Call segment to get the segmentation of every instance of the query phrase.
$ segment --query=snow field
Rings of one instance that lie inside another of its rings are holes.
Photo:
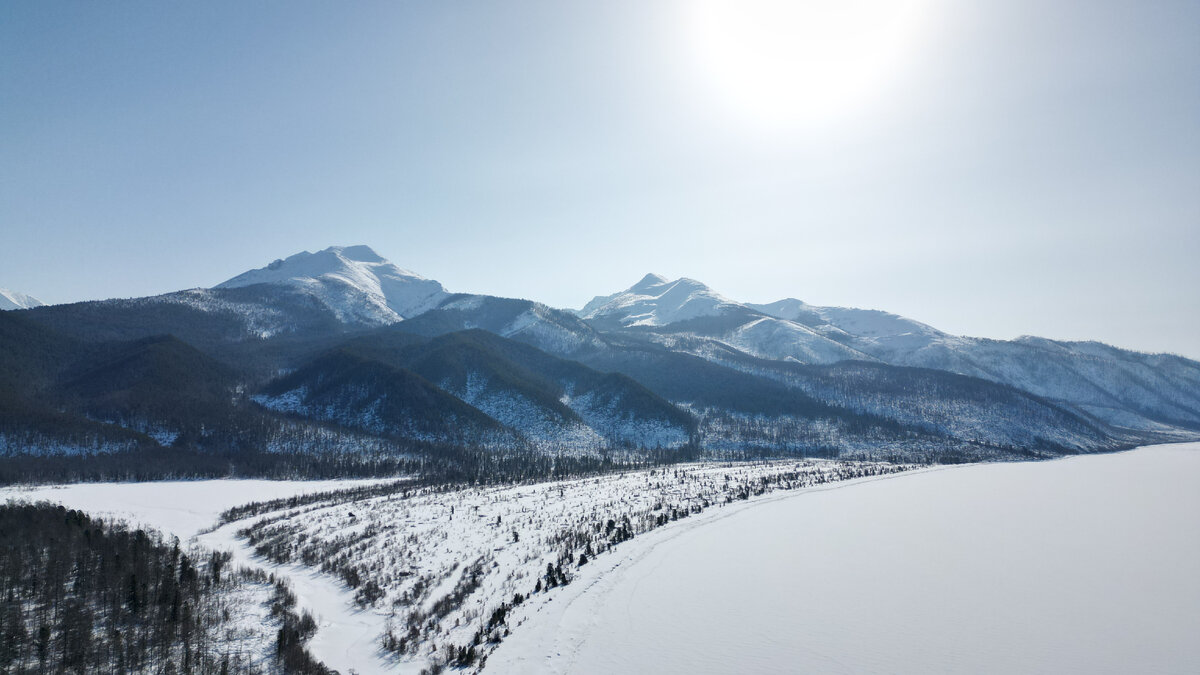
[[[393,657],[389,667],[414,673],[434,665],[476,666],[511,631],[570,586],[574,577],[602,566],[623,541],[709,510],[714,512],[776,489],[796,489],[908,470],[909,466],[817,460],[726,465],[690,464],[606,476],[511,487],[448,489],[417,489],[335,505],[315,504],[242,521],[243,533],[257,553],[284,565],[305,564],[342,579],[365,609],[364,614],[383,618],[383,628],[371,637]],[[326,656],[318,646],[321,632],[309,647],[319,658]]]
[[[918,472],[897,480],[881,480],[760,500],[759,505],[637,539],[621,551],[618,568],[574,588],[531,618],[490,656],[486,670],[501,673],[794,673],[1200,673],[1200,576],[1200,444],[1190,443],[1041,462],[984,464]]]
[[[15,486],[0,488],[0,499],[13,499],[34,502],[46,500],[108,520],[124,520],[135,526],[152,528],[186,541],[215,524],[223,511],[250,501],[260,501],[313,493],[345,489],[395,479],[282,481],[245,479],[241,480],[217,480],[93,483],[37,486]]]

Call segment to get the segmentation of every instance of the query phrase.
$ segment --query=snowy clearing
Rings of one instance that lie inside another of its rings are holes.
[[[1043,462],[977,465],[859,483],[852,487],[784,493],[718,517],[638,538],[622,551],[613,571],[576,585],[514,632],[488,659],[487,672],[606,673],[803,672],[1200,673],[1200,576],[1200,444],[1190,443]]]
[[[216,524],[221,513],[227,509],[249,502],[281,498],[304,494],[337,490],[389,481],[393,479],[295,481],[241,479],[216,480],[94,483],[24,487],[18,486],[0,488],[0,500],[52,501],[106,519],[127,521],[132,525],[152,528],[185,541]]]

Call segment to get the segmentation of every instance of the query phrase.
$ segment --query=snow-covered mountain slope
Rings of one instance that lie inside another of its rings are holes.
[[[479,444],[494,440],[505,440],[499,423],[412,372],[363,358],[345,350],[335,350],[266,385],[252,400],[267,408],[374,434],[420,440]]]
[[[860,456],[894,456],[925,460],[958,458],[995,459],[1114,449],[1149,436],[1145,433],[1126,433],[1016,388],[986,380],[939,371],[856,361],[820,366],[756,358],[710,340],[688,335],[663,345],[648,341],[640,348],[611,349],[586,360],[594,369],[623,372],[697,417],[701,446],[711,450],[738,452],[753,448],[819,453],[833,448]],[[1171,440],[1170,434],[1153,436],[1157,440]]]
[[[1021,338],[1011,341],[962,338],[960,343],[952,348],[947,345],[896,354],[893,362],[965,373],[1012,385],[1041,396],[1070,405],[1115,425],[1139,429],[1154,429],[1163,424],[1200,428],[1200,363],[1169,355],[1149,355],[1092,343],[1059,342],[1040,338]]]
[[[754,356],[807,363],[832,363],[845,360],[870,358],[864,354],[798,323],[769,317],[756,317],[718,338],[730,345]]]
[[[768,304],[750,306],[767,314],[796,321],[885,363],[943,370],[1008,384],[1055,401],[1119,427],[1152,431],[1164,431],[1164,425],[1200,426],[1200,363],[1176,356],[1143,354],[1094,342],[1063,342],[1027,336],[1010,341],[954,336],[917,321],[886,312],[859,309],[813,306],[791,298]]]
[[[11,414],[15,432],[62,427],[43,391],[61,381],[61,364],[76,364],[89,373],[103,344],[171,336],[233,371],[233,390],[258,394],[259,406],[237,394],[244,425],[218,410],[200,420],[206,433],[178,436],[180,449],[286,447],[306,453],[306,438],[317,438],[325,448],[368,441],[391,452],[418,441],[488,452],[535,451],[581,455],[660,448],[684,451],[844,453],[930,459],[981,459],[1111,449],[1139,442],[1191,437],[1200,432],[1200,363],[1175,356],[1139,354],[1095,343],[1070,343],[1032,338],[1004,341],[953,336],[919,322],[885,312],[813,306],[791,299],[763,305],[740,304],[693,280],[647,276],[627,290],[594,299],[580,313],[556,309],[529,300],[447,293],[440,284],[400,270],[365,247],[334,248],[290,257],[208,289],[196,289],[147,298],[78,303],[0,313],[0,348],[0,369],[0,405],[6,394],[26,407]],[[164,424],[104,431],[105,437],[151,447],[143,431],[174,427]],[[69,402],[80,432],[68,439],[80,448],[95,430],[80,415],[97,408]],[[340,347],[367,361],[324,363],[318,358]],[[97,396],[123,392],[118,376],[102,373]],[[35,328],[60,339],[63,356],[44,350],[55,341],[32,336]],[[36,427],[30,408],[49,421]],[[125,419],[104,409],[102,421]]]
[[[1007,384],[1051,400],[1074,411],[1112,425],[1136,431],[1169,432],[1172,427],[1200,428],[1200,363],[1166,355],[1151,356],[1094,343],[1069,343],[1033,338],[1004,341],[955,336],[918,321],[883,311],[809,305],[793,297],[768,304],[742,304],[716,293],[700,282],[687,279],[668,281],[657,275],[648,275],[626,291],[596,298],[577,313],[603,334],[637,336],[671,349],[726,364],[736,360],[729,348],[756,358],[805,364],[831,364],[849,360],[869,361],[942,370]]]
[[[685,278],[669,281],[657,274],[647,274],[642,280],[625,291],[607,296],[597,296],[578,313],[585,319],[607,325],[614,324],[624,327],[643,326],[662,326],[699,317],[719,316],[727,310],[738,307],[737,303],[732,302],[696,280]]]
[[[315,253],[305,251],[237,276],[218,285],[217,289],[237,288],[261,284],[285,285],[303,290],[331,309],[345,323],[376,325],[392,323],[414,316],[434,307],[448,295],[440,283],[402,269],[384,259],[367,246],[334,246]]]
[[[545,452],[567,451],[589,453],[606,448],[625,446],[649,448],[682,446],[690,440],[692,424],[690,417],[628,377],[598,372],[579,363],[557,357],[529,345],[482,330],[457,332],[426,339],[406,332],[407,323],[374,332],[347,341],[340,349],[380,364],[411,371],[520,434],[533,448]]]
[[[793,298],[766,304],[747,303],[747,306],[770,316],[799,323],[839,342],[850,343],[858,349],[887,361],[887,354],[899,351],[910,351],[941,342],[954,342],[957,338],[925,324],[888,312],[850,308],[812,306]]]
[[[0,310],[6,310],[25,309],[34,307],[43,306],[42,302],[36,298],[27,294],[3,288],[0,288]]]
[[[1115,449],[1124,441],[1104,425],[1019,389],[990,381],[929,369],[904,368],[875,363],[846,362],[829,366],[794,367],[788,381],[815,398],[859,412],[882,416],[903,423],[970,442],[1001,448],[1021,448],[1035,456],[1065,452],[1072,453],[1106,448]]]
[[[480,295],[455,294],[450,296],[438,307],[406,322],[401,329],[429,337],[463,330],[480,329],[533,346],[556,355],[572,357],[605,348],[607,343],[600,334],[587,323],[572,313],[527,300]]]
[[[684,278],[669,282],[659,275],[650,274],[625,291],[594,299],[577,313],[600,330],[632,330],[660,335],[683,334],[711,338],[755,356],[806,363],[830,363],[850,359],[870,359],[870,357],[800,322],[772,315],[726,298],[700,282]]]

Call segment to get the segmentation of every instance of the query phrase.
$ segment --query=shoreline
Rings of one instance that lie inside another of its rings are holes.
[[[1200,652],[1178,637],[1179,625],[1200,625],[1200,585],[1179,570],[1200,563],[1200,544],[1176,541],[1200,534],[1200,498],[1192,495],[1200,475],[1175,469],[1200,465],[1200,442],[1146,445],[1129,452],[1074,456],[1076,463],[1008,462],[965,465],[952,478],[931,470],[906,472],[914,481],[871,481],[766,497],[757,503],[662,535],[622,554],[611,573],[591,580],[560,604],[558,600],[507,639],[490,658],[484,672],[694,672],[718,672],[782,662],[797,670],[903,672],[1126,672],[1135,662],[1143,672],[1186,672],[1200,661]],[[725,642],[755,645],[735,659],[698,614],[720,617],[737,636],[724,636]],[[772,575],[771,550],[790,573],[770,582],[756,583],[756,575]],[[780,538],[825,543],[823,548],[774,544]],[[1002,644],[1022,644],[1025,654],[1004,654]],[[957,596],[986,598],[970,610]],[[783,606],[788,592],[797,593],[794,612]],[[1112,626],[1126,617],[1150,626]],[[839,488],[856,486],[872,491],[848,495]],[[1163,618],[1137,609],[1161,605]],[[731,600],[724,586],[745,585]],[[1049,498],[1054,508],[1022,502]],[[1171,573],[1158,569],[1159,560],[1172,560]],[[838,577],[841,565],[853,571],[849,580]],[[1087,643],[1094,633],[1106,636],[1103,644]],[[759,632],[739,631],[743,623],[756,624]],[[1126,488],[1112,492],[1105,481],[1115,481]],[[922,539],[902,535],[928,528]],[[719,559],[719,553],[740,561],[740,566]],[[1158,514],[1176,514],[1168,526]],[[898,587],[880,580],[896,575]],[[915,513],[927,522],[905,521]],[[1161,478],[1145,486],[1143,476]],[[791,620],[791,631],[776,630]],[[757,602],[769,609],[749,611]],[[671,620],[661,606],[674,608]],[[875,540],[858,540],[867,531]],[[1079,660],[1087,667],[1066,667]]]

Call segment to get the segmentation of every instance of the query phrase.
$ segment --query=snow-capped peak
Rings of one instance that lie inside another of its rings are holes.
[[[657,274],[648,274],[637,283],[625,291],[608,296],[596,297],[579,312],[584,319],[610,318],[625,326],[659,326],[706,316],[713,316],[737,305],[695,279],[682,278],[671,281]]]
[[[796,321],[807,324],[811,322],[803,320],[809,318],[820,318],[816,312],[817,308],[795,298],[786,298],[775,302],[765,304],[745,303],[750,307],[770,316],[787,320]]]
[[[226,289],[262,284],[284,285],[300,289],[317,297],[345,322],[378,324],[391,323],[414,316],[434,307],[448,295],[440,283],[395,266],[366,245],[351,246],[333,246],[315,253],[304,251],[239,275],[220,284],[215,288]]]
[[[0,288],[0,310],[7,310],[24,309],[41,306],[45,304],[36,298],[27,294],[3,288]]]
[[[358,262],[371,263],[390,263],[368,246],[364,245],[353,245],[355,246],[340,247],[336,246],[330,247],[325,251],[335,252],[345,259]],[[411,272],[404,273],[414,276],[418,276]]]
[[[667,279],[660,275],[652,273],[648,273],[643,279],[630,288],[629,291],[638,292],[647,291],[652,288],[667,283]]]

